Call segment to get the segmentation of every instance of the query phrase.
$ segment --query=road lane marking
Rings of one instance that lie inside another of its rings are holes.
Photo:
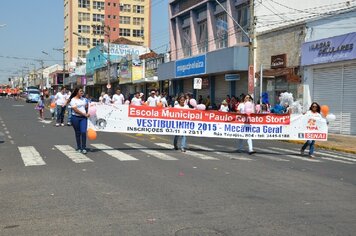
[[[232,158],[235,160],[245,160],[252,161],[253,159],[240,156],[237,157],[237,156],[232,153],[228,153],[216,151],[214,149],[199,145],[193,144],[189,144],[189,146],[200,149],[204,151],[205,151],[213,152],[215,154],[229,158],[229,159]]]
[[[284,154],[284,156],[288,156],[287,157],[303,161],[316,162],[322,162],[322,161],[314,159],[307,158],[307,156],[299,156],[299,157],[292,154]],[[278,151],[283,151],[289,153],[293,150],[289,150],[275,147],[269,147],[269,149],[270,149]]]
[[[40,155],[37,151],[33,146],[24,146],[22,147],[18,147],[19,151],[20,151],[21,157],[23,161],[25,166],[35,166],[46,165],[46,164]]]
[[[162,160],[177,160],[177,159],[164,153],[159,152],[159,151],[147,149],[147,147],[141,145],[136,143],[124,143],[124,145],[126,145],[130,147],[135,149],[139,149],[139,151],[141,151],[151,156],[153,156]]]
[[[109,155],[121,161],[128,161],[139,160],[121,151],[115,149],[111,147],[104,144],[92,144],[90,145],[98,149],[99,149]]]
[[[55,145],[55,147],[69,158],[74,162],[77,163],[93,162],[94,161],[84,155],[76,151],[75,149],[68,145]]]
[[[268,159],[275,161],[288,162],[291,160],[276,157],[273,155],[277,155],[274,153],[268,152],[266,149],[262,148],[254,148],[254,150],[260,151],[253,155],[257,155],[256,154],[260,157],[267,159]],[[261,152],[263,153],[258,153]]]
[[[218,160],[220,159],[216,158],[210,156],[195,152],[188,150],[186,150],[185,154],[186,154],[193,157],[205,160]],[[174,147],[173,145],[165,143],[154,143],[157,145],[161,147],[169,149],[173,149]]]
[[[344,157],[336,155],[334,155],[322,152],[317,152],[316,158],[318,158],[333,161],[347,164],[351,164],[353,163],[348,161],[356,161],[356,160],[349,158]],[[290,152],[294,150],[292,150],[277,148],[272,147],[271,149],[278,149],[282,151]],[[316,159],[304,159],[302,160],[307,160],[311,161]],[[334,158],[323,157],[325,156],[334,157]],[[339,160],[339,159],[343,159],[344,160]],[[345,160],[347,161],[344,161]]]

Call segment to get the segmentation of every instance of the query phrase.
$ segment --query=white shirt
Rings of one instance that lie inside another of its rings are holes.
[[[190,109],[190,107],[186,104],[185,103],[183,107],[178,103],[179,104],[175,104],[174,108],[188,109]]]
[[[55,97],[56,101],[56,105],[62,106],[66,104],[67,99],[67,95],[66,93],[62,94],[61,92],[58,92]]]
[[[133,97],[131,101],[131,104],[136,106],[140,106],[142,102],[143,101],[139,98],[135,97]]]
[[[151,97],[148,97],[147,101],[149,106],[154,107],[158,106],[157,105],[157,101],[156,97],[155,97],[149,96]]]
[[[79,99],[78,99],[74,97],[71,101],[70,104],[72,108],[77,108],[80,111],[85,114],[86,114],[86,112],[85,108],[87,103],[86,99],[82,97]],[[73,110],[75,109],[72,109],[72,114],[76,116],[83,116],[82,114],[78,114]]]
[[[119,94],[114,94],[112,98],[113,103],[116,105],[123,105],[124,103],[124,96],[122,94],[118,95]]]
[[[107,94],[106,93],[103,97],[104,103],[106,104],[110,104],[111,103],[111,99],[109,95]]]
[[[221,105],[219,111],[226,112],[230,111],[229,110],[229,107],[226,105]]]
[[[164,107],[168,107],[168,105],[167,101],[165,97],[163,97],[161,98],[161,102],[163,106]]]

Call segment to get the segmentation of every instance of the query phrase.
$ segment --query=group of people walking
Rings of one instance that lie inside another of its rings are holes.
[[[55,111],[57,116],[56,119],[56,127],[64,126],[64,114],[68,108],[68,125],[72,125],[75,132],[75,136],[77,147],[77,151],[83,153],[87,153],[86,144],[87,118],[89,117],[88,108],[90,100],[84,96],[84,92],[81,87],[75,88],[73,92],[67,91],[64,86],[59,92],[52,96],[51,103],[56,103]],[[99,103],[120,105],[129,104],[138,106],[145,105],[152,107],[172,107],[182,109],[196,109],[198,103],[190,93],[180,94],[175,98],[171,99],[170,97],[168,100],[165,92],[160,93],[154,90],[150,91],[149,95],[145,100],[145,95],[137,91],[131,99],[126,99],[119,88],[117,88],[113,97],[108,93],[103,92],[99,98]],[[241,113],[256,113],[256,106],[251,95],[247,94],[242,97],[237,103],[233,102],[235,107],[234,111]],[[179,136],[174,136],[173,143],[175,150],[180,150],[186,153],[187,139],[185,135],[181,135]],[[314,152],[315,140],[307,140],[301,149],[301,155],[304,155],[305,150],[309,145],[309,157],[314,158]],[[321,117],[320,110],[320,105],[314,102],[306,114],[317,117]],[[221,104],[219,111],[226,112],[230,112],[231,102],[230,101],[230,107],[225,99]],[[253,148],[253,140],[250,138],[246,140],[248,145],[248,154],[254,154],[255,152]],[[237,143],[237,152],[243,152],[245,140],[240,138]],[[44,108],[45,103],[42,95],[38,105],[38,106]],[[269,112],[266,107],[258,113]],[[43,109],[40,113],[41,118],[43,118]],[[265,103],[260,106],[266,105]]]

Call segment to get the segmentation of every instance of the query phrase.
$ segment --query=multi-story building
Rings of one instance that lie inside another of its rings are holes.
[[[284,75],[277,79],[288,90],[292,90],[297,98],[302,97],[303,90],[300,85],[299,56],[300,46],[304,39],[305,32],[296,28],[292,29],[286,29],[290,26],[296,26],[300,23],[314,18],[332,15],[338,11],[348,9],[356,6],[356,1],[334,0],[301,0],[297,1],[283,0],[260,1],[242,0],[170,0],[168,8],[170,23],[169,27],[170,41],[170,62],[160,65],[158,69],[159,80],[167,80],[171,81],[170,93],[175,95],[180,92],[192,92],[196,95],[210,96],[211,102],[218,104],[228,95],[239,95],[254,90],[255,83],[251,77],[251,67],[258,72],[261,64],[270,65],[271,56],[286,55],[290,61],[284,65],[287,68],[264,68],[270,69],[271,76],[276,77],[276,72],[283,70]],[[194,77],[202,78],[202,88],[198,90],[194,89]],[[271,96],[275,97],[282,90],[277,83],[271,92]],[[280,39],[274,36],[274,29],[285,27],[285,31],[281,32]],[[266,85],[270,85],[274,82],[271,78],[267,78]],[[255,89],[254,93],[257,101],[260,95]],[[249,37],[253,43],[249,45]],[[273,85],[267,88],[272,89]]]
[[[151,0],[64,0],[64,50],[66,65],[70,62],[76,62],[78,57],[82,59],[86,57],[86,54],[89,49],[99,44],[112,41],[120,37],[124,37],[143,46],[150,47],[151,21]]]

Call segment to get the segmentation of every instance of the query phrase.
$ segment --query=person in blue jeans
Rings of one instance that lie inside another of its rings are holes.
[[[87,135],[86,137],[87,127],[87,119],[90,115],[87,111],[87,101],[83,96],[84,92],[82,88],[78,86],[73,92],[68,100],[68,102],[71,106],[72,110],[71,122],[75,132],[75,135],[77,147],[76,151],[86,154],[87,152],[86,147],[86,143]]]
[[[310,107],[306,114],[307,115],[311,117],[311,118],[315,117],[316,118],[322,118],[321,113],[320,115],[321,108],[319,104],[315,102],[313,102]],[[309,158],[314,158],[314,150],[315,140],[307,140],[304,144],[301,149],[301,155],[304,155],[304,153],[307,147],[309,146]]]
[[[178,143],[180,137],[181,139],[180,151],[181,150],[182,152],[186,152],[186,137],[185,135],[177,136],[178,135],[174,136],[174,149],[176,150],[180,149],[178,147]],[[178,99],[178,104],[175,105],[174,108],[186,109],[190,109],[188,105],[186,104],[185,103],[185,99],[184,95],[181,95]]]

